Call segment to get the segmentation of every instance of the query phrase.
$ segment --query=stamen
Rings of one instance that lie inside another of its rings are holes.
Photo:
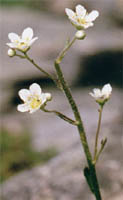
[[[30,106],[33,110],[34,109],[38,108],[41,104],[41,100],[36,97],[35,97],[31,100],[30,105]]]

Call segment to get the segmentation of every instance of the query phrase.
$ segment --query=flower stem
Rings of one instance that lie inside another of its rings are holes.
[[[92,157],[89,148],[85,133],[83,124],[76,104],[73,98],[70,90],[65,80],[59,64],[58,64],[56,60],[55,64],[55,68],[57,72],[58,76],[59,79],[63,88],[65,94],[70,104],[74,114],[76,121],[79,122],[77,126],[80,135],[80,139],[83,146],[86,157],[89,167],[88,169],[90,174],[89,174],[91,182],[90,187],[91,189],[93,185],[93,188],[94,194],[97,200],[101,200],[101,196],[99,188],[98,180],[97,180],[95,167],[92,162]]]
[[[14,55],[23,59],[25,59],[25,56],[15,53],[17,54]]]
[[[56,61],[59,65],[60,64],[66,53],[70,48],[75,41],[76,39],[76,37],[72,37],[74,38],[69,42],[67,43],[65,47],[61,52],[57,58]]]
[[[75,37],[71,40],[73,41],[68,42],[64,49],[61,52],[57,58],[54,64],[58,77],[63,88],[63,90],[69,102],[69,104],[70,104],[74,114],[76,121],[78,121],[79,122],[78,127],[78,128],[80,135],[81,141],[83,144],[86,155],[88,155],[87,158],[88,163],[90,163],[92,159],[90,151],[88,145],[85,133],[83,124],[81,119],[80,114],[78,110],[77,106],[72,96],[70,89],[67,84],[64,78],[62,71],[60,67],[60,63],[64,57],[66,53],[75,41],[76,39],[76,37]]]
[[[95,195],[96,199],[96,200],[100,200],[102,199],[101,196],[98,181],[97,179],[95,166],[93,163],[91,152],[90,153],[89,147],[86,136],[83,124],[79,111],[75,102],[73,98],[70,90],[64,78],[62,71],[60,67],[60,64],[65,55],[68,50],[72,45],[75,42],[76,38],[74,37],[72,41],[67,44],[67,45],[59,55],[56,60],[54,64],[57,73],[58,79],[59,79],[62,86],[64,92],[68,100],[69,104],[70,104],[76,120],[78,123],[78,125],[77,126],[80,137],[81,142],[84,149],[85,154],[87,161],[89,167],[86,168],[89,173],[84,173],[85,176],[89,186],[94,195]]]
[[[96,156],[95,161],[94,159],[93,163],[96,164],[99,158],[99,157],[103,150],[107,142],[107,138],[105,138],[105,139],[101,141],[101,147],[99,151]]]
[[[71,93],[69,88],[65,80],[64,81],[64,77],[59,64],[55,62],[55,66],[59,79],[60,80],[63,87],[64,92],[69,102],[74,113],[75,119],[79,122],[78,126],[79,132],[80,130],[81,138],[80,136],[82,143],[83,141],[83,145],[84,145],[86,150],[85,151],[87,152],[88,156],[88,161],[90,160],[91,162],[91,154],[88,148],[87,142],[84,129],[83,124],[81,120],[81,119],[78,109],[74,100]]]
[[[52,80],[53,80],[53,81],[56,85],[59,89],[60,88],[57,80],[51,75],[43,69],[37,64],[36,64],[34,60],[30,58],[26,52],[24,54],[26,59],[30,62],[39,70],[43,73],[49,78]]]
[[[100,129],[101,125],[101,121],[102,117],[103,106],[100,106],[99,112],[99,116],[98,125],[96,133],[95,145],[94,154],[94,162],[96,160],[98,148],[98,142]]]
[[[41,108],[41,110],[45,111],[43,112],[54,113],[55,114],[62,119],[73,125],[77,126],[78,122],[71,119],[65,115],[55,110],[48,110],[44,108]]]

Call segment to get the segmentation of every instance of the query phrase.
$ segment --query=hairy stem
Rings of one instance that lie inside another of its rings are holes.
[[[85,176],[88,184],[91,190],[95,196],[96,200],[102,200],[101,195],[97,178],[96,173],[95,165],[93,163],[91,152],[90,153],[89,147],[86,136],[83,124],[79,111],[75,102],[72,96],[70,89],[67,84],[64,78],[62,71],[60,67],[60,64],[66,53],[75,41],[76,39],[76,37],[74,37],[72,41],[67,44],[63,50],[59,55],[56,60],[54,64],[58,78],[59,79],[62,86],[64,92],[66,96],[74,114],[75,118],[78,123],[78,125],[77,126],[80,137],[81,142],[84,149],[85,154],[87,161],[89,167],[86,168],[89,173],[84,173]]]
[[[55,66],[58,76],[63,88],[65,94],[70,104],[74,114],[76,120],[79,122],[78,126],[77,126],[80,132],[81,140],[82,141],[85,148],[85,150],[88,155],[88,162],[90,162],[92,160],[90,151],[89,150],[86,137],[82,121],[81,122],[81,118],[76,104],[73,98],[70,90],[65,80],[64,79],[63,74],[62,72],[59,64],[55,62]]]
[[[55,68],[58,75],[58,77],[61,83],[65,94],[70,104],[74,114],[76,121],[79,122],[77,126],[79,133],[82,145],[83,145],[84,150],[89,167],[90,176],[91,182],[92,184],[88,186],[92,187],[93,184],[93,188],[94,194],[97,200],[101,200],[101,196],[99,188],[98,180],[97,179],[95,167],[92,162],[92,157],[89,148],[86,136],[84,129],[84,127],[76,104],[73,98],[70,90],[65,80],[59,64],[57,63],[57,59],[55,63]]]

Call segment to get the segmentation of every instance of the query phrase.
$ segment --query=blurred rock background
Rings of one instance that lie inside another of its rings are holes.
[[[123,33],[122,29],[123,25],[123,4],[122,0],[104,0],[100,1],[96,0],[78,0],[74,1],[66,0],[24,0],[0,0],[0,26],[1,30],[0,37],[0,70],[0,81],[1,93],[0,98],[1,118],[1,143],[3,143],[3,135],[6,131],[12,135],[19,135],[22,133],[28,132],[31,138],[30,144],[32,149],[38,153],[45,153],[40,155],[42,160],[44,156],[49,157],[35,167],[29,165],[25,166],[13,176],[12,176],[1,184],[1,200],[71,200],[80,199],[89,200],[93,199],[82,174],[82,169],[85,165],[85,159],[76,128],[62,121],[55,116],[39,112],[32,115],[19,113],[16,110],[16,105],[21,102],[18,97],[18,90],[22,88],[28,88],[31,83],[36,82],[40,84],[44,91],[52,93],[53,99],[47,107],[59,110],[73,118],[71,110],[63,94],[55,88],[54,84],[48,78],[41,74],[29,63],[25,60],[17,58],[8,58],[7,53],[8,47],[5,45],[8,41],[8,32],[15,32],[19,34],[27,27],[33,27],[35,36],[39,38],[35,43],[29,52],[30,56],[33,57],[38,64],[48,71],[54,74],[53,63],[59,52],[63,47],[68,37],[72,37],[76,30],[70,23],[64,12],[65,6],[74,9],[75,5],[79,3],[85,6],[90,11],[94,9],[100,11],[100,16],[95,22],[95,26],[87,30],[87,38],[83,41],[77,41],[68,53],[63,62],[62,66],[65,76],[72,90],[74,96],[79,106],[82,115],[90,145],[91,150],[93,151],[94,138],[98,116],[97,105],[88,94],[93,87],[100,87],[109,82],[113,87],[113,93],[111,99],[107,104],[104,109],[102,126],[100,139],[104,137],[108,137],[108,143],[97,165],[97,170],[104,200],[121,200],[123,196],[123,180],[122,171],[123,161],[122,157],[123,145],[123,140],[122,121],[123,117],[122,108],[122,86],[123,42],[122,37]],[[25,159],[25,149],[26,148],[19,146],[19,152],[23,149],[23,155],[18,153],[17,154],[18,159],[13,159],[9,166],[10,170],[14,163],[21,165],[24,159],[28,160],[28,155]],[[51,155],[47,154],[47,149],[54,153]],[[10,139],[7,139],[7,144],[11,147],[9,144]],[[5,160],[2,155],[1,162]],[[11,157],[5,159],[11,161]],[[16,153],[18,149],[14,147]],[[3,148],[2,152],[6,151]]]

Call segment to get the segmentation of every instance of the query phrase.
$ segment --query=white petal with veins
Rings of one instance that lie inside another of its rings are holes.
[[[8,38],[9,38],[11,42],[19,41],[20,39],[20,37],[15,33],[10,33],[8,34]]]
[[[28,44],[29,44],[30,47],[38,38],[39,37],[37,37],[33,38],[32,40],[30,40]]]
[[[30,91],[27,89],[22,89],[19,91],[19,95],[21,99],[25,102],[29,100],[28,99],[30,95]]]
[[[29,88],[31,94],[34,95],[39,95],[40,97],[41,93],[41,89],[39,85],[35,83],[33,83]]]
[[[88,22],[88,23],[83,25],[84,28],[86,29],[93,26],[94,24],[92,22]]]
[[[24,30],[22,34],[22,39],[27,40],[31,40],[33,36],[33,32],[32,28],[29,27],[25,29]]]
[[[25,112],[29,111],[29,106],[25,104],[21,104],[17,106],[17,110],[21,112]]]
[[[111,93],[112,91],[112,86],[111,88],[110,84],[106,84],[102,89],[102,94],[108,97]]]
[[[71,19],[75,17],[75,12],[74,12],[70,9],[66,8],[65,11],[69,18]]]
[[[99,15],[99,12],[94,10],[95,11],[93,11],[86,16],[86,20],[91,22],[95,20]]]
[[[16,44],[12,43],[6,43],[8,47],[9,46],[11,48],[16,48],[18,46]]]
[[[83,17],[84,18],[86,14],[86,10],[83,6],[79,5],[76,6],[76,11],[77,15]]]

